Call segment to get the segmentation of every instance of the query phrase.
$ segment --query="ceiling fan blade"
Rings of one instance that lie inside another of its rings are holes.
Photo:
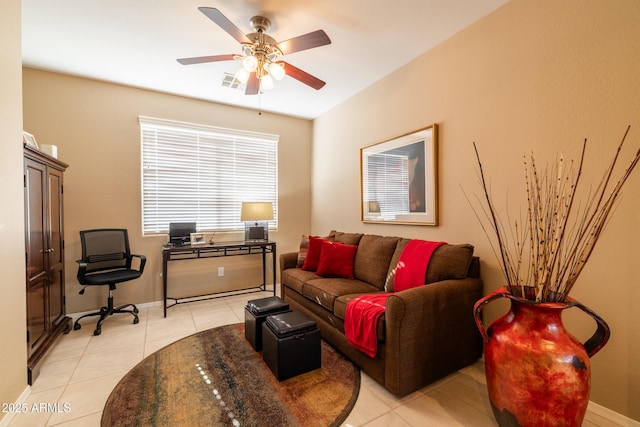
[[[256,72],[251,72],[250,75],[249,79],[247,81],[246,86],[245,95],[255,95],[259,93],[260,85],[260,81],[257,77]]]
[[[289,39],[279,43],[278,46],[284,55],[321,46],[330,44],[332,42],[323,30],[318,30],[313,32]]]
[[[224,55],[204,56],[200,57],[182,58],[176,60],[183,65],[188,65],[204,63],[224,61],[230,60],[234,60],[237,55],[233,54]]]
[[[285,73],[289,76],[317,90],[318,90],[325,86],[326,82],[325,82],[302,70],[286,62],[282,61],[281,63],[284,65]]]
[[[234,24],[227,18],[216,8],[202,7],[197,8],[210,19],[224,30],[240,43],[252,43],[250,39]]]

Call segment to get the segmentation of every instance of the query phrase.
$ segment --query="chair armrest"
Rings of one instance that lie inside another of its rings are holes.
[[[86,276],[88,263],[83,261],[84,260],[76,260],[77,264],[78,262],[78,267],[77,278],[80,283],[80,284],[84,285],[84,276]]]
[[[482,341],[473,317],[473,304],[482,297],[483,288],[482,281],[477,278],[441,281],[395,293],[388,298],[386,306],[385,386],[396,394],[404,395],[413,390],[415,384],[426,384],[446,375],[478,359],[482,351]]]
[[[130,254],[131,258],[135,257],[139,259],[140,260],[140,264],[138,268],[138,269],[141,274],[143,273],[146,262],[146,256],[144,255],[134,254]]]
[[[298,253],[296,252],[291,252],[287,253],[284,253],[280,255],[280,272],[281,272],[286,269],[291,268],[295,268],[297,265],[297,259]]]

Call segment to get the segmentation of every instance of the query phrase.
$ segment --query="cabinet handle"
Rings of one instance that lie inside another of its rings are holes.
[[[54,252],[54,249],[52,248],[50,248],[44,251],[47,253],[51,253]]]

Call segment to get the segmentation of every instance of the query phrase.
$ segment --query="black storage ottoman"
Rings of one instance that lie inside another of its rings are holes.
[[[249,300],[245,308],[245,336],[256,352],[262,350],[262,324],[269,315],[281,313],[290,311],[289,304],[274,296],[260,299]]]
[[[302,313],[297,311],[269,316],[262,326],[263,330],[263,359],[278,380],[282,381],[295,376],[317,369],[321,367],[321,356],[320,333],[315,322]]]

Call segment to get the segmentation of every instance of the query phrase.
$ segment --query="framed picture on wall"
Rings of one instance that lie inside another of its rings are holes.
[[[382,223],[416,225],[438,225],[438,177],[437,164],[438,128],[436,123],[422,129],[371,145],[361,149],[361,221],[368,223]]]
[[[37,149],[39,149],[39,147],[34,136],[31,134],[25,131],[23,131],[23,144],[30,147]]]

